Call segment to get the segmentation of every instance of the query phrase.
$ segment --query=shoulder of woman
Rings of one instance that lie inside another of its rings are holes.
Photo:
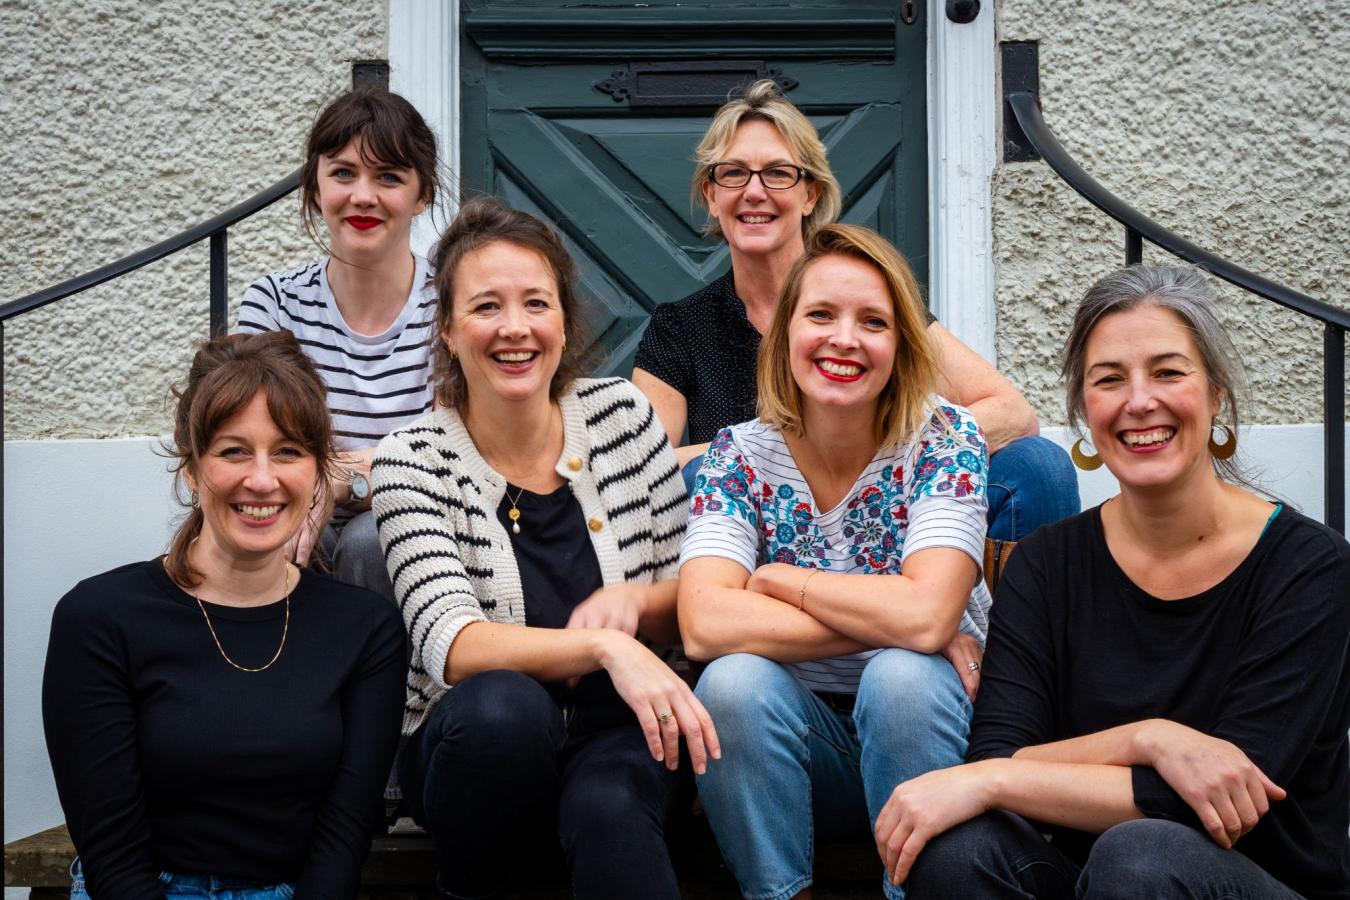
[[[393,456],[408,452],[416,453],[424,450],[433,443],[449,441],[449,424],[456,415],[452,410],[437,408],[426,415],[408,424],[395,429],[380,440],[376,450],[376,457]]]
[[[147,596],[155,591],[153,567],[161,567],[158,559],[127,564],[81,580],[64,595],[57,604],[54,617],[90,624],[105,620],[117,620],[124,617],[127,611],[126,601],[139,596]]]
[[[250,289],[256,289],[279,301],[278,291],[294,292],[299,288],[317,289],[319,282],[319,275],[327,259],[321,259],[297,266],[293,268],[264,274],[253,282]]]
[[[1307,566],[1330,564],[1335,569],[1350,575],[1350,546],[1345,537],[1326,525],[1285,506],[1270,525],[1271,553],[1288,558],[1285,568],[1297,570]]]

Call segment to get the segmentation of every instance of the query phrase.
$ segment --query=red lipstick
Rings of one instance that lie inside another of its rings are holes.
[[[349,225],[360,230],[366,230],[381,224],[381,220],[377,218],[365,216],[349,216],[344,221]]]

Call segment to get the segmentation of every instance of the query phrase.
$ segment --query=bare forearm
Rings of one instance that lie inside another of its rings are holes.
[[[709,660],[735,652],[751,653],[782,662],[798,662],[850,654],[870,647],[835,631],[814,617],[780,601],[748,590],[722,587],[701,587],[692,592],[697,595],[681,601],[680,627],[686,652],[692,659]]]
[[[486,622],[474,622],[464,627],[455,639],[446,658],[445,681],[452,685],[482,672],[497,669],[520,672],[542,681],[555,681],[588,674],[600,668],[607,630],[583,628],[575,629],[542,628]]]
[[[1056,763],[1091,764],[1115,766],[1151,765],[1152,761],[1147,751],[1148,735],[1153,719],[1119,726],[1099,732],[1045,744],[1023,747],[1014,754],[1013,759]]]
[[[988,451],[992,454],[1018,439],[1039,433],[1038,420],[1031,406],[1021,395],[1014,392],[1010,395],[999,395],[978,400],[967,406],[980,427],[987,441]]]
[[[956,632],[966,598],[941,596],[951,591],[922,590],[913,580],[902,575],[855,575],[817,571],[806,584],[805,597],[800,590],[777,585],[774,594],[780,601],[796,605],[800,599],[804,610],[827,627],[868,647],[901,647],[925,653],[936,653],[949,643]]]
[[[705,454],[709,446],[709,443],[705,443],[682,446],[675,448],[676,459],[681,468],[693,459],[700,458]]]
[[[671,644],[678,642],[680,637],[677,621],[676,607],[678,580],[668,579],[646,586],[647,598],[645,608],[639,620],[638,629],[643,636],[660,643]]]
[[[1119,823],[1144,817],[1134,805],[1131,770],[1124,766],[1044,762],[1019,758],[987,760],[970,765],[985,767],[991,807],[1006,809],[1031,819],[1093,833],[1100,833]]]

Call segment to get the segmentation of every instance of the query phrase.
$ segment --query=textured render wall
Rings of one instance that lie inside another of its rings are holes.
[[[335,3],[316,0],[198,0],[186,4],[136,0],[8,0],[0,5],[0,123],[0,168],[8,188],[5,231],[0,240],[0,299],[9,300],[134,252],[243,200],[297,168],[303,136],[322,102],[350,84],[351,61],[386,56],[386,1],[375,0]],[[8,439],[159,434],[167,429],[166,389],[185,370],[193,342],[207,335],[207,251],[205,242],[136,273],[10,323],[5,329],[5,432]],[[230,292],[233,300],[258,274],[311,260],[318,252],[303,234],[292,197],[231,230]]]
[[[1171,230],[1267,277],[1343,307],[1350,306],[1350,257],[1344,252],[1350,209],[1350,0],[1313,4],[1254,3],[1246,0],[1185,4],[1162,0],[1125,4],[1103,0],[1000,0],[998,26],[1000,40],[1039,40],[1042,108],[1053,131],[1087,171],[1109,189]],[[1123,262],[1123,232],[1057,179],[1044,163],[1002,164],[994,186],[994,233],[997,265],[998,353],[1001,368],[1030,396],[1045,424],[1065,421],[1056,358],[1077,300],[1095,278]],[[1245,417],[1248,422],[1284,423],[1321,420],[1321,330],[1295,314],[1223,285],[1224,318],[1248,367],[1253,393]],[[1145,246],[1146,263],[1174,259]]]

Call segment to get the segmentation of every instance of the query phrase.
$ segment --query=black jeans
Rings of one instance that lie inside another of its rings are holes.
[[[1004,810],[994,810],[956,827],[932,840],[921,852],[905,886],[909,900],[1035,897],[1040,900],[1118,900],[1123,897],[1156,900],[1192,900],[1196,898],[1222,898],[1236,900],[1299,900],[1299,896],[1239,852],[1221,849],[1208,836],[1185,825],[1158,819],[1130,820],[1108,829],[1095,842],[1083,868],[1047,842],[1027,820]]]
[[[413,819],[429,831],[437,843],[440,891],[452,898],[498,897],[507,890],[515,873],[537,869],[538,860],[560,841],[576,898],[679,898],[679,893],[664,834],[675,804],[677,776],[652,759],[639,726],[588,720],[584,706],[565,721],[558,705],[540,683],[521,673],[496,670],[473,676],[453,688],[436,703],[427,720],[410,738],[399,762],[400,783]]]

